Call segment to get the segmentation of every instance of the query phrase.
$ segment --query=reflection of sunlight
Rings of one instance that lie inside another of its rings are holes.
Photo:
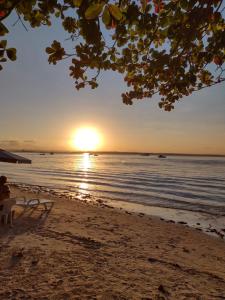
[[[82,167],[83,171],[86,171],[91,168],[91,161],[88,153],[84,153],[82,159]]]
[[[79,189],[84,190],[88,190],[88,183],[83,182],[79,184]]]
[[[87,180],[88,174],[88,170],[92,167],[91,164],[91,159],[89,155],[89,153],[84,153],[81,158],[81,163],[80,167],[83,172],[84,172],[82,176],[84,177],[83,180],[84,181],[79,184],[79,189],[82,190],[88,190],[89,186],[87,182],[84,182]]]

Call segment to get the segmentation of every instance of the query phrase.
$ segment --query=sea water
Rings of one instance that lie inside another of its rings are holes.
[[[88,193],[99,198],[108,200],[123,201],[131,203],[138,203],[150,206],[162,207],[204,212],[216,215],[225,215],[225,157],[189,156],[168,156],[164,159],[154,155],[147,156],[137,155],[104,154],[96,156],[88,154],[54,154],[24,153],[24,156],[32,160],[32,165],[0,163],[0,173],[8,176],[9,182],[24,184],[36,185],[63,192],[86,194]]]

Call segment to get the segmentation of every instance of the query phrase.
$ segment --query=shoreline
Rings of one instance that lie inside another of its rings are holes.
[[[61,199],[63,197],[64,197],[70,200],[77,200],[85,202],[97,203],[101,203],[102,206],[108,206],[117,209],[138,214],[145,214],[149,216],[154,216],[166,221],[167,222],[182,224],[203,232],[217,237],[225,240],[225,214],[218,215],[203,211],[195,211],[186,209],[144,204],[136,202],[130,202],[122,200],[112,200],[91,195],[91,193],[72,192],[72,194],[63,190],[61,191],[56,191],[60,189],[49,188],[45,186],[34,185],[30,184],[25,184],[11,183],[10,186],[18,188],[25,192],[29,192],[38,194],[41,193],[45,193],[48,197],[55,196]]]
[[[63,197],[59,197],[40,192],[38,198],[50,198],[56,201],[50,214],[45,214],[41,208],[25,212],[20,208],[16,208],[16,215],[13,228],[0,226],[0,233],[0,275],[1,279],[0,292],[0,299],[39,299],[44,300],[79,299],[120,300],[175,299],[184,300],[195,299],[213,300],[225,298],[225,243],[221,240],[180,224],[175,224],[160,220],[159,218],[112,208],[100,202],[94,203],[87,198],[86,201],[74,200]],[[12,187],[12,196],[25,196],[29,198],[35,198],[38,194]]]

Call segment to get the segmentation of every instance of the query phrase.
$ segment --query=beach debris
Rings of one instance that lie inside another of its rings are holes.
[[[39,258],[33,258],[31,262],[32,265],[34,266],[38,264],[39,260]]]
[[[157,158],[166,158],[166,156],[161,154],[157,156],[159,157]]]
[[[148,258],[148,261],[152,263],[157,262],[158,262],[158,260],[154,258],[150,258],[152,257]]]
[[[223,234],[219,232],[216,234],[220,235],[218,236],[223,239],[224,238],[224,234]]]
[[[218,230],[214,228],[210,227],[208,227],[206,231],[209,232],[214,233],[219,236],[219,237],[223,239],[225,235],[224,235],[223,231],[224,233],[225,231],[224,229],[221,229],[221,232]]]
[[[24,255],[24,248],[20,248],[22,249],[14,250],[12,254],[12,258],[22,258]]]
[[[142,217],[146,214],[142,213],[137,214],[141,217]]]
[[[102,199],[97,199],[96,202],[100,203],[100,204],[104,203]]]
[[[11,255],[10,267],[13,267],[19,263],[20,263],[21,260],[24,256],[24,248],[20,248],[22,249],[14,250],[13,251]]]
[[[169,293],[166,289],[161,283],[158,288],[158,291],[162,293],[167,296],[169,295]]]
[[[183,252],[190,253],[190,250],[186,249],[188,248],[183,247]]]
[[[181,224],[186,225],[187,223],[188,222],[180,221],[177,223]]]

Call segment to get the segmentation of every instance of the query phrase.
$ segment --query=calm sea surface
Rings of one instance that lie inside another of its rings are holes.
[[[104,155],[94,156],[86,154],[51,154],[42,155],[35,153],[20,154],[32,159],[32,165],[25,165],[0,163],[0,173],[8,176],[10,182],[21,183],[42,186],[59,191],[66,192],[72,195],[78,193],[87,193],[103,199],[111,199],[139,203],[156,206],[198,211],[221,215],[225,215],[225,158],[213,157],[205,157],[169,156],[165,159],[161,159],[156,156],[126,155]]]

